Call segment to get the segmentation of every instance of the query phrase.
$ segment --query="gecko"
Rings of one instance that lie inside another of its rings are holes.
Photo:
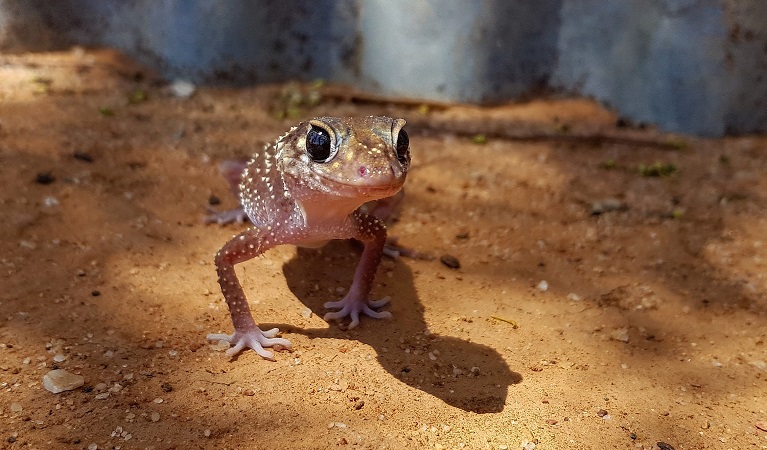
[[[410,145],[404,119],[379,116],[342,118],[321,117],[302,122],[254,155],[239,174],[237,166],[230,166],[230,178],[240,180],[236,189],[243,210],[253,226],[230,239],[215,256],[219,285],[228,306],[234,329],[233,335],[214,333],[207,335],[208,340],[226,341],[231,345],[226,353],[231,357],[249,348],[265,359],[274,360],[274,354],[265,348],[291,348],[290,340],[279,337],[279,329],[261,330],[255,322],[234,266],[258,256],[279,245],[290,244],[308,247],[318,247],[333,239],[357,239],[364,247],[350,289],[342,299],[325,303],[323,307],[336,310],[323,316],[326,321],[350,318],[349,330],[357,326],[361,314],[378,319],[393,317],[389,311],[379,311],[390,299],[370,300],[369,296],[377,268],[381,260],[387,238],[386,226],[381,219],[361,208],[365,203],[397,196],[405,181],[410,164]]]

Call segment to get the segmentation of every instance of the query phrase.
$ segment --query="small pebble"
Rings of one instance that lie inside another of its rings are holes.
[[[160,419],[160,414],[157,412],[153,412],[150,417],[152,422],[158,422]]]
[[[301,316],[305,319],[310,319],[312,316],[312,311],[310,308],[306,307],[301,310]]]
[[[460,261],[454,256],[447,254],[440,256],[440,260],[442,264],[452,269],[459,269],[461,266]]]
[[[42,185],[46,185],[50,184],[54,182],[56,178],[50,173],[52,172],[41,172],[36,175],[36,177],[35,182]]]
[[[542,280],[537,284],[536,288],[542,292],[546,292],[549,288],[548,282],[546,280]]]
[[[43,387],[50,392],[55,394],[76,389],[80,387],[84,384],[84,377],[79,375],[74,374],[62,369],[56,369],[48,372],[43,378]]]
[[[767,363],[763,360],[756,360],[752,361],[748,361],[750,362],[748,364],[760,370],[767,371]]]
[[[628,329],[626,328],[620,328],[615,330],[610,334],[611,339],[622,342],[627,343],[629,340]]]
[[[196,89],[195,85],[189,81],[180,79],[176,79],[168,86],[168,90],[172,95],[176,97],[185,99],[191,97],[194,93]]]
[[[592,203],[592,207],[591,212],[592,215],[599,215],[606,212],[617,211],[624,211],[628,209],[627,205],[621,201],[617,199],[611,198],[599,200]]]
[[[17,403],[12,403],[10,406],[10,408],[11,412],[18,413],[22,412],[23,410],[23,408],[21,404]]]
[[[73,155],[74,158],[78,160],[83,162],[92,163],[94,160],[92,156],[90,154],[82,152],[75,152]]]
[[[99,447],[98,446],[96,443],[92,443],[88,446],[88,450],[98,450]]]
[[[210,345],[211,350],[216,351],[224,351],[229,349],[231,344],[227,341],[222,339]]]
[[[571,301],[577,302],[582,301],[582,297],[580,295],[571,292],[567,295],[567,299]]]
[[[674,447],[669,444],[668,444],[664,442],[660,441],[655,444],[662,450],[675,450]]]
[[[56,197],[52,196],[45,196],[43,200],[43,205],[46,207],[51,208],[59,205],[60,203],[58,199]]]
[[[604,417],[608,415],[608,411],[604,410],[605,409],[601,409],[597,411],[597,416],[602,417]]]

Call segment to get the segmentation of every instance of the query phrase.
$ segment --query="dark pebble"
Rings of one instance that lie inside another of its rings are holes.
[[[98,290],[93,290],[91,293],[91,294],[93,297],[97,297],[101,295],[101,292]]]
[[[365,402],[361,400],[360,400],[355,403],[354,408],[355,410],[359,410],[363,408],[365,404]]]
[[[161,385],[162,390],[167,393],[168,393],[174,390],[171,384],[166,382]]]
[[[55,181],[55,177],[49,172],[40,172],[42,173],[38,173],[36,177],[35,182],[39,184],[46,185],[53,183]]]
[[[212,206],[219,205],[221,202],[220,198],[215,195],[211,194],[208,200],[208,204]]]
[[[669,444],[660,441],[655,444],[662,450],[675,450],[674,447]]]
[[[16,441],[16,437],[12,436],[11,436],[7,438],[7,442],[10,443],[15,443]]]
[[[446,266],[452,269],[459,269],[461,266],[460,261],[455,257],[451,255],[447,254],[444,255],[440,257],[440,261]]]
[[[608,413],[606,410],[602,409],[601,408],[598,412],[597,410],[597,416],[602,417],[603,417],[609,414]]]
[[[95,160],[93,158],[90,154],[82,152],[77,152],[73,154],[74,158],[80,161],[91,163]]]

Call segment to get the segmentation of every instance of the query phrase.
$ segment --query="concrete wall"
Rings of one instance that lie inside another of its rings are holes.
[[[199,82],[233,82],[242,83],[319,78],[350,83],[377,93],[469,102],[499,102],[548,90],[591,96],[611,106],[629,119],[659,124],[663,129],[706,135],[767,131],[767,0],[499,0],[280,0],[0,0],[0,49],[12,50],[65,48],[73,44],[114,46],[161,71],[168,78],[182,77]]]

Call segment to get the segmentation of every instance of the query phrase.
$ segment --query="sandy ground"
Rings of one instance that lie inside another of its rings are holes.
[[[711,140],[663,134],[619,121],[612,113],[588,101],[551,100],[483,109],[463,106],[390,104],[337,95],[343,89],[273,86],[244,89],[200,89],[189,99],[174,98],[150,73],[111,53],[75,51],[56,54],[0,56],[0,432],[1,448],[70,449],[312,449],[316,448],[425,449],[767,449],[767,236],[767,137],[755,136]],[[237,267],[259,323],[279,327],[295,348],[270,362],[249,351],[232,360],[205,339],[207,333],[232,330],[212,261],[214,253],[243,226],[203,225],[200,220],[210,201],[219,198],[223,209],[236,204],[215,166],[222,159],[249,155],[305,116],[387,114],[408,119],[413,158],[404,204],[390,230],[403,244],[437,258],[385,260],[379,268],[374,297],[392,296],[393,321],[366,320],[349,332],[322,320],[324,302],[339,298],[349,286],[360,250],[349,242],[334,242],[317,251],[284,246]],[[43,376],[56,367],[84,377],[83,387],[56,395],[43,389]],[[461,261],[459,270],[445,266],[438,257],[449,254]]]

